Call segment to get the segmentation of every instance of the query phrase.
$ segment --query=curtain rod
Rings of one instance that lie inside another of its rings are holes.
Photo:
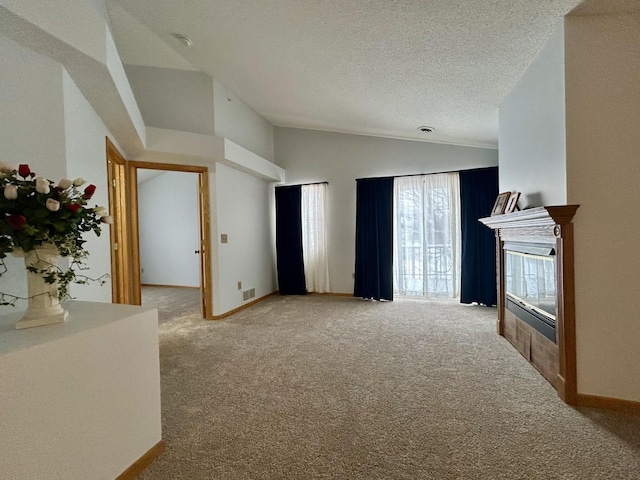
[[[416,176],[431,175],[451,173],[459,173],[460,171],[483,170],[494,168],[498,168],[498,166],[492,166],[490,167],[472,168],[468,169],[454,170],[437,172],[427,173],[422,173],[403,175],[386,176],[376,177],[369,177],[357,178],[356,181],[362,180],[391,178],[406,177]]]
[[[325,181],[321,182],[316,182],[301,184],[287,185],[283,185],[277,186],[274,188],[282,188],[295,187],[311,185],[327,184],[327,186],[329,182],[328,181]]]

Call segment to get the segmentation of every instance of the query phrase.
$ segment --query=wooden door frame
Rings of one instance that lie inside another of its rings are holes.
[[[108,137],[106,137],[106,151],[109,206],[109,210],[114,219],[114,223],[110,229],[111,256],[112,303],[128,304],[132,303],[130,276],[131,269],[128,236],[127,193],[126,170],[126,161],[122,155]]]
[[[211,263],[210,212],[208,177],[208,167],[138,161],[128,161],[128,169],[131,236],[131,273],[132,299],[134,304],[141,305],[141,290],[140,251],[137,172],[138,168],[145,169],[193,173],[198,173],[198,199],[200,243],[200,288],[202,301],[202,314],[204,319],[213,319]]]

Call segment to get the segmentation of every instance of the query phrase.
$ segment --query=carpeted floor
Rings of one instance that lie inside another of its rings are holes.
[[[146,480],[254,479],[640,479],[640,415],[574,408],[562,404],[552,387],[495,331],[496,309],[445,302],[399,300],[382,303],[328,296],[285,297],[275,296],[220,322],[206,322],[191,314],[162,324],[160,338],[162,385],[163,433],[168,450],[139,477]]]

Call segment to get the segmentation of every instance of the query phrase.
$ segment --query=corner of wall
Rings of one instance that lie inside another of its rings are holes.
[[[218,81],[214,80],[214,115],[215,135],[226,138],[273,163],[274,160],[274,133],[273,126],[233,92]]]
[[[546,205],[562,205],[566,203],[566,150],[564,48],[564,22],[561,21],[499,108],[499,143],[500,191],[522,191],[525,208]]]

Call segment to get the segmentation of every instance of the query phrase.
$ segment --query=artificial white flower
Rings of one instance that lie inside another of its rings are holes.
[[[102,216],[100,219],[102,223],[109,224],[113,224],[113,217],[109,215],[105,216]]]
[[[51,198],[48,198],[46,202],[46,208],[50,211],[54,212],[59,210],[60,206],[60,202]]]
[[[58,188],[65,190],[71,187],[72,183],[71,180],[67,179],[61,179],[58,184]]]
[[[39,177],[35,179],[35,188],[38,193],[45,194],[45,195],[50,193],[50,185],[48,180],[42,177]]]
[[[18,194],[18,190],[16,185],[10,184],[6,184],[4,188],[4,197],[9,200],[13,200],[17,199]]]
[[[84,184],[85,182],[85,180],[81,178],[77,178],[72,182],[74,186],[78,187]]]
[[[96,215],[101,217],[109,215],[108,214],[108,212],[106,208],[101,206],[98,206],[94,208],[93,211]]]
[[[13,168],[7,164],[3,162],[0,162],[0,172],[0,176],[2,176],[1,174],[8,174],[12,172],[13,170]]]

